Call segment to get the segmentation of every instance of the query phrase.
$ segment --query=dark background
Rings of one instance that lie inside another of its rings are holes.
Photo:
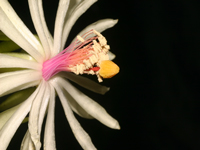
[[[70,34],[67,44],[86,26],[100,19],[109,18],[119,19],[119,23],[114,27],[102,33],[107,39],[112,51],[117,55],[115,61],[120,67],[120,73],[111,79],[105,80],[102,84],[111,87],[111,90],[103,96],[95,94],[79,87],[82,91],[102,105],[112,116],[118,120],[121,126],[121,131],[113,130],[103,125],[95,120],[87,120],[76,116],[83,127],[91,137],[94,144],[99,150],[108,150],[115,149],[119,150],[130,149],[143,150],[147,149],[151,150],[171,150],[176,149],[193,150],[200,149],[200,113],[199,109],[200,101],[199,86],[200,82],[199,78],[200,74],[200,2],[193,0],[152,0],[145,1],[131,0],[118,1],[116,0],[99,0],[77,21]],[[56,142],[58,150],[72,149],[77,150],[82,149],[74,137],[69,126],[58,98],[56,105]],[[27,0],[16,1],[12,0],[11,3],[26,25],[30,28],[32,32],[35,32],[29,14]],[[44,8],[48,26],[53,34],[54,22],[57,6],[57,0],[44,0]],[[28,125],[23,124],[18,131],[12,141],[8,149],[19,149],[20,143]]]

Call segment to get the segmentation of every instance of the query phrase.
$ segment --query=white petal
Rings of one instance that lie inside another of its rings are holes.
[[[49,104],[47,118],[45,127],[44,140],[44,150],[56,150],[55,137],[55,131],[54,127],[55,121],[54,122],[55,112],[55,91],[53,87],[51,86],[50,85],[51,90],[51,94]]]
[[[57,86],[56,82],[54,85],[58,94],[58,95],[60,99],[65,112],[65,114],[72,130],[76,138],[81,146],[84,150],[96,150],[96,149],[92,142],[90,137],[89,136],[84,130],[76,119],[67,101],[67,100],[63,94],[61,89],[60,88],[58,84]]]
[[[21,146],[20,150],[35,150],[35,147],[31,139],[30,133],[28,129],[25,135],[21,144]]]
[[[66,16],[66,20],[67,19],[71,16],[71,14],[74,10],[81,2],[82,1],[84,0],[71,0],[69,6]]]
[[[57,78],[57,83],[64,88],[65,88],[65,90],[69,92],[69,93],[84,110],[85,108],[85,111],[98,120],[102,123],[111,128],[116,129],[120,129],[119,123],[112,117],[107,113],[105,109],[96,102],[94,101],[90,98],[81,92],[73,86],[67,81],[61,78]]]
[[[27,52],[38,61],[41,62],[43,57],[42,55],[43,49],[40,43],[28,29],[20,19],[12,8],[7,0],[1,0],[0,3],[0,30],[1,30],[13,41],[17,44],[23,49]]]
[[[62,45],[61,49],[63,49],[65,45],[65,41],[66,42],[70,31],[72,27],[78,18],[93,4],[98,0],[85,0],[81,2],[73,11],[70,15],[70,16],[66,21],[64,27],[62,41]]]
[[[101,33],[102,32],[109,28],[113,27],[116,23],[117,25],[118,19],[114,20],[115,19],[103,19],[101,20],[100,20],[89,25],[81,31],[78,35],[82,35],[87,32],[91,30],[92,29],[93,29]],[[113,55],[113,53],[109,51],[108,53],[109,57],[109,60],[112,60],[116,57],[114,53]],[[89,38],[93,36],[91,33],[88,37]],[[75,37],[72,42],[74,42],[76,39],[76,37]]]
[[[22,141],[20,150],[28,150],[29,138],[29,132],[28,129]]]
[[[105,86],[103,86],[85,77],[80,76],[70,73],[64,73],[60,74],[61,76],[66,78],[72,81],[85,88],[96,93],[102,94],[102,95],[106,93],[108,91],[109,91],[110,88]]]
[[[62,89],[62,91],[64,95],[68,101],[70,106],[74,112],[76,112],[79,116],[89,119],[93,119],[93,117],[86,112],[74,99],[67,91],[64,90],[66,89]]]
[[[2,96],[13,92],[24,88],[25,87],[29,86],[29,83],[31,83],[31,86],[34,81],[38,81],[41,79],[41,72],[36,71],[32,70],[23,70],[25,71],[20,71],[5,73],[0,74],[0,92],[0,96]],[[35,82],[37,83],[39,82]]]
[[[54,37],[54,45],[53,56],[54,56],[59,53],[59,52],[63,50],[61,45],[62,40],[62,36],[64,23],[65,18],[69,5],[69,0],[60,0],[59,3],[59,4],[57,12],[55,24]]]
[[[19,107],[21,105],[17,105],[17,106],[11,108],[6,110],[6,111],[1,112],[0,115],[0,130],[3,126],[9,119]]]
[[[115,59],[116,55],[109,51],[108,52],[109,60],[111,60]]]
[[[89,25],[81,31],[78,35],[80,35],[80,36],[93,29],[94,30],[95,30],[101,33],[102,32],[109,28],[113,27],[116,23],[117,25],[118,20],[116,19],[117,20],[111,19],[104,19],[100,20]],[[89,38],[93,36],[91,33],[89,36],[86,37]],[[76,39],[76,37],[75,37],[72,42],[74,42]]]
[[[43,80],[41,84],[42,84],[41,88],[34,100],[32,104],[32,106],[29,115],[29,120],[28,124],[30,135],[36,149],[37,150],[39,150],[41,146],[40,138],[40,134],[42,122],[44,115],[44,112],[40,112],[43,110],[40,110],[46,106],[43,107],[42,104],[45,105],[45,101],[43,104],[43,98],[46,101],[48,101],[49,97],[49,91],[48,84]],[[46,108],[45,110],[42,111],[46,111]],[[42,114],[43,116],[41,116]]]
[[[32,102],[40,89],[41,86],[39,86],[35,91],[27,100],[23,102],[19,108],[14,114],[6,123],[0,131],[0,149],[2,150],[6,150],[13,136],[23,120],[26,116],[30,110]]]
[[[38,64],[40,63],[35,62],[20,58],[11,56],[4,54],[0,54],[0,68],[27,68],[31,69],[40,70],[42,69],[42,65]]]
[[[46,59],[50,57],[51,54],[52,42],[53,41],[49,31],[46,25],[46,24],[43,12],[42,0],[28,0],[29,4],[29,7],[31,15],[34,25],[35,28],[42,44],[45,52],[46,58]]]
[[[50,88],[48,81],[46,84],[47,84],[45,87],[44,98],[43,96],[42,102],[40,107],[39,116],[39,120],[38,125],[39,129],[39,133],[40,135],[41,131],[42,126],[46,111],[47,111],[47,107],[49,102],[49,99],[51,94],[50,91],[51,93]]]

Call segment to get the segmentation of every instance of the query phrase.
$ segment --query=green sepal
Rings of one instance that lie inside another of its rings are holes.
[[[14,51],[20,49],[20,48],[17,44],[12,41],[2,41],[4,42],[0,42],[0,52],[2,53]]]
[[[5,100],[0,103],[0,112],[3,111],[4,111],[19,104],[25,100],[32,94],[35,89],[35,87],[31,87],[31,88],[26,89],[16,92],[13,94],[12,94],[5,99]]]

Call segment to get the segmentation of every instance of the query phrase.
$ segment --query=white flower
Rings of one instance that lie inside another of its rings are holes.
[[[54,125],[55,89],[60,99],[65,112],[66,117],[75,136],[83,149],[96,149],[89,136],[83,129],[74,116],[73,111],[79,115],[86,118],[94,118],[98,120],[102,123],[111,128],[116,129],[120,129],[118,122],[107,113],[104,108],[71,85],[67,80],[68,79],[94,92],[102,94],[110,90],[106,87],[98,84],[86,78],[68,73],[58,74],[46,81],[43,78],[43,74],[42,70],[43,66],[43,62],[50,59],[63,50],[69,33],[72,27],[76,21],[96,0],[68,0],[60,0],[55,23],[54,37],[52,37],[47,27],[44,17],[42,4],[42,0],[28,0],[31,16],[40,41],[34,36],[19,18],[12,7],[7,0],[0,0],[0,30],[24,50],[28,54],[16,53],[0,53],[0,68],[24,68],[26,69],[10,72],[0,73],[0,96],[2,96],[24,89],[35,86],[38,88],[22,103],[0,114],[0,150],[6,150],[13,136],[25,117],[29,114],[28,128],[21,145],[22,150],[30,150],[34,149],[39,150],[41,146],[40,138],[41,128],[46,111],[47,111],[47,118],[45,126],[44,145],[44,149],[51,150],[55,150],[56,148],[55,144]],[[100,32],[115,25],[118,20],[105,19],[96,22],[90,25],[80,32],[79,35],[82,35],[92,29],[94,29]],[[114,56],[114,55],[110,52],[111,60]]]

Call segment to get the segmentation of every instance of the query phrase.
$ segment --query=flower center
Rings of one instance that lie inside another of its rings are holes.
[[[77,36],[77,39],[68,47],[54,57],[44,62],[43,65],[42,73],[43,77],[46,81],[59,72],[62,71],[72,72],[78,75],[81,74],[86,74],[97,75],[98,79],[99,82],[103,82],[101,77],[105,78],[109,78],[113,76],[119,72],[119,67],[111,61],[109,61],[109,58],[108,54],[107,54],[110,48],[105,38],[98,32],[94,30],[92,30],[82,35],[84,36]]]

